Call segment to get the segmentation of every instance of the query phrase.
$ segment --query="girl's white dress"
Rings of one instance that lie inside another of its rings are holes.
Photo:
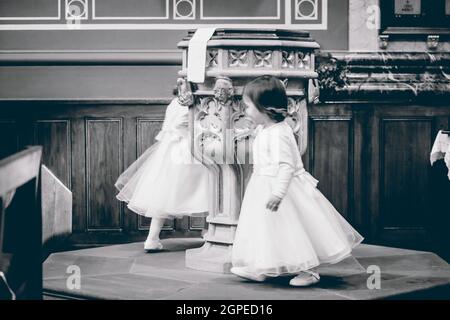
[[[258,127],[253,146],[254,169],[244,196],[232,252],[233,267],[248,267],[256,274],[263,274],[269,276],[278,276],[284,274],[295,274],[312,268],[324,263],[337,263],[350,255],[353,248],[364,239],[338,212],[316,187],[318,181],[305,171],[291,126],[286,122],[281,122],[266,128]],[[282,198],[278,211],[273,212],[265,207],[272,195]]]
[[[208,209],[208,169],[199,162],[193,159],[190,151],[188,125],[188,108],[179,104],[177,99],[173,99],[166,110],[164,123],[161,130],[156,137],[157,142],[150,147],[124,172],[120,176],[115,185],[120,192],[116,196],[119,200],[127,202],[130,209],[138,214],[149,217],[175,218],[187,215],[192,216],[206,216]]]

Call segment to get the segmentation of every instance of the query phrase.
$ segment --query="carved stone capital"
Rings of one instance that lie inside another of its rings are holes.
[[[440,39],[439,35],[428,35],[427,40],[427,47],[431,50],[436,50],[438,47],[439,43],[439,39]]]
[[[345,86],[347,83],[347,73],[348,71],[344,64],[340,62],[335,58],[327,55],[328,56],[324,56],[318,57],[316,66],[318,75],[318,80],[317,80],[321,96],[323,95],[327,96],[327,95],[332,93],[338,88]]]
[[[214,95],[218,102],[222,104],[223,105],[229,105],[232,103],[234,95],[234,89],[233,84],[231,79],[227,77],[218,77],[216,80],[214,88]]]

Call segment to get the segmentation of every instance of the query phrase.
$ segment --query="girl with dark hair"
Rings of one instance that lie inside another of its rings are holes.
[[[336,210],[316,187],[318,181],[305,170],[302,161],[291,126],[286,122],[288,101],[284,85],[279,79],[269,76],[262,76],[248,83],[243,92],[243,102],[246,107],[246,114],[254,120],[258,125],[253,146],[254,169],[244,197],[232,252],[233,267],[231,272],[241,277],[257,281],[263,281],[270,277],[285,275],[292,276],[290,284],[294,286],[306,286],[319,282],[319,274],[311,270],[323,263],[336,263],[351,255],[352,249],[364,239]]]

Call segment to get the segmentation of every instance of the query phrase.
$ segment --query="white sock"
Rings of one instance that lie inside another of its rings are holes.
[[[164,224],[165,220],[164,218],[152,218],[151,221],[149,232],[147,239],[148,240],[155,241],[159,241],[160,238],[159,237],[161,230]]]

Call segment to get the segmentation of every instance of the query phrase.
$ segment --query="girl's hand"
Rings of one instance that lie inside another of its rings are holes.
[[[278,210],[280,204],[282,199],[276,196],[272,196],[269,200],[266,205],[266,208],[274,212]]]

